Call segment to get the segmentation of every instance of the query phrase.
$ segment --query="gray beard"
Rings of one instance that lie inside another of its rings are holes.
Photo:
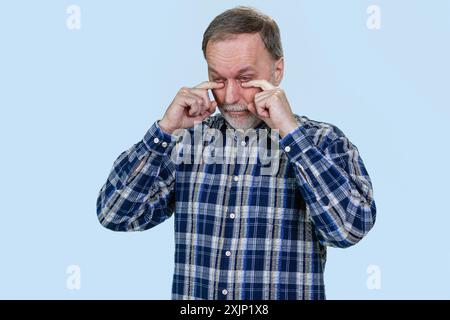
[[[234,104],[235,105],[223,105],[219,107],[219,109],[223,116],[230,126],[236,129],[246,130],[252,128],[256,127],[262,120],[257,117],[251,113],[246,117],[235,118],[228,115],[225,111],[240,111],[247,110],[246,106]]]

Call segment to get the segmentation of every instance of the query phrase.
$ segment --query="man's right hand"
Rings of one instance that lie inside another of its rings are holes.
[[[193,127],[195,123],[203,121],[205,118],[214,113],[217,106],[217,102],[209,99],[208,92],[209,89],[219,89],[223,87],[224,83],[206,81],[192,88],[184,87],[180,89],[172,102],[166,111],[162,119],[158,123],[161,129],[171,135],[175,130]]]

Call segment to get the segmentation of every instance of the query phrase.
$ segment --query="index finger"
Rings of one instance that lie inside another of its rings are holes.
[[[221,83],[210,81],[205,81],[203,82],[193,88],[202,89],[212,89],[221,88],[223,85],[223,83]]]
[[[258,87],[262,89],[263,91],[268,90],[275,89],[276,87],[266,80],[262,79],[260,80],[253,80],[246,82],[242,82],[242,84],[240,84],[244,87]]]

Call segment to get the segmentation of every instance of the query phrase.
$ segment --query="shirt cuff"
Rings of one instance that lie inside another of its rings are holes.
[[[308,136],[305,128],[301,125],[284,136],[280,141],[280,147],[286,154],[290,159],[295,161],[299,157],[304,153],[311,148],[315,146],[312,140]]]
[[[177,141],[176,137],[169,134],[165,132],[160,128],[158,124],[158,120],[152,125],[146,133],[143,139],[143,142],[146,148],[150,151],[155,152],[161,155],[165,155],[169,154],[175,145]]]

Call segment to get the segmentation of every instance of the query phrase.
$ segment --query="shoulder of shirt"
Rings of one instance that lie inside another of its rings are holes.
[[[335,125],[327,122],[324,122],[311,119],[306,116],[300,116],[294,113],[294,115],[298,121],[305,130],[306,134],[312,139],[315,145],[324,147],[329,144],[338,139],[342,138],[346,138],[345,134]]]

